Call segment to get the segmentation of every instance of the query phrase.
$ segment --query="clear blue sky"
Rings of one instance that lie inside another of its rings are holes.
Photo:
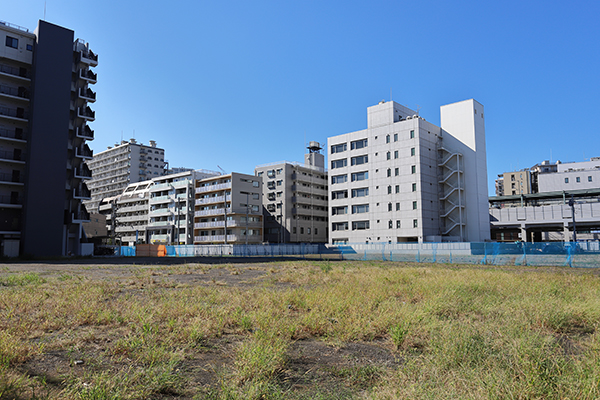
[[[283,160],[302,161],[306,141],[314,140],[325,143],[327,137],[366,128],[366,108],[393,95],[393,100],[416,110],[429,121],[439,125],[439,105],[474,98],[485,106],[489,193],[493,194],[494,179],[498,173],[532,166],[541,160],[581,161],[600,154],[600,133],[595,116],[600,110],[600,2],[590,1],[411,1],[182,1],[158,2],[134,0],[86,2],[62,0],[21,0],[2,4],[0,19],[33,29],[46,10],[46,20],[74,30],[76,36],[90,42],[92,50],[99,55],[97,93],[95,129],[96,139],[89,144],[96,153],[131,136],[145,143],[152,139],[165,149],[170,165],[217,170],[217,164],[229,171],[252,173],[255,165]]]

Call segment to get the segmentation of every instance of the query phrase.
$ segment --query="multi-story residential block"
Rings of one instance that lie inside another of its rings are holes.
[[[262,242],[263,230],[261,189],[262,179],[256,176],[237,173],[226,174],[196,181],[196,191],[194,226],[194,244],[257,244]]]
[[[193,234],[195,205],[195,183],[199,180],[222,175],[216,172],[201,170],[190,170],[153,179],[154,184],[150,188],[148,232],[148,243],[155,244],[163,243],[188,244],[193,244],[194,240]]]
[[[556,172],[541,173],[537,176],[539,192],[568,191],[590,189],[596,189],[600,188],[600,157],[593,157],[590,161],[563,163],[558,162],[556,165]]]
[[[92,159],[86,162],[92,174],[92,179],[88,182],[88,186],[91,191],[91,200],[84,202],[89,212],[97,212],[101,200],[119,195],[129,184],[152,179],[165,174],[164,149],[158,148],[155,141],[151,140],[149,145],[138,143],[134,138],[129,141],[124,141],[94,155]]]
[[[367,109],[368,118],[367,129],[328,138],[329,171],[330,181],[329,192],[330,242],[334,244],[366,242],[479,241],[489,240],[489,217],[487,201],[487,176],[483,106],[474,100],[469,100],[441,106],[441,127],[437,127],[418,116],[416,112],[394,102],[382,102]]]
[[[499,181],[501,181],[502,193],[507,194],[513,195],[522,194],[528,194],[532,193],[531,177],[531,173],[528,169],[524,169],[519,171],[503,173],[501,179],[499,174],[499,180],[496,180],[496,192],[498,196],[500,191],[499,188]]]
[[[254,173],[263,179],[262,191],[264,226],[264,241],[271,243],[325,243],[328,239],[328,179],[320,144],[316,142],[310,142],[304,164],[285,161],[257,166]]]
[[[71,254],[82,254],[83,222],[89,221],[89,215],[81,202],[91,196],[85,182],[92,176],[83,161],[92,157],[92,153],[85,141],[95,138],[88,124],[94,121],[95,114],[88,105],[96,101],[96,95],[90,88],[98,79],[92,70],[98,63],[98,56],[91,51],[88,44],[79,39],[74,41],[74,31],[40,20],[37,29],[32,33],[25,28],[0,21],[0,245],[3,255],[57,256]]]

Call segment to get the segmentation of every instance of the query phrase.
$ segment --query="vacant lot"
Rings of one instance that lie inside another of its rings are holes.
[[[49,263],[5,264],[0,266],[0,399],[351,399],[440,398],[591,399],[600,398],[600,281],[596,271],[561,268],[500,267],[372,262],[194,258],[190,259],[99,259]]]

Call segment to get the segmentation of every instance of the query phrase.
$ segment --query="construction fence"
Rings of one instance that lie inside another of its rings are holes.
[[[114,255],[145,257],[199,257],[203,256],[218,257],[302,257],[350,260],[370,260],[403,262],[469,264],[539,266],[564,266],[586,268],[600,268],[600,241],[587,241],[585,242],[555,242],[533,243],[516,242],[508,243],[492,242],[470,243],[379,243],[334,245],[312,244],[236,245],[140,245],[133,247],[115,247]]]

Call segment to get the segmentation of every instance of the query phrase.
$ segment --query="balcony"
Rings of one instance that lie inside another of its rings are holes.
[[[152,209],[149,213],[149,216],[153,217],[162,216],[169,216],[173,214],[173,212],[168,208],[161,208],[153,210]]]
[[[85,210],[80,210],[82,211],[72,213],[71,215],[72,217],[71,222],[74,223],[90,222],[91,218],[90,219],[90,214]]]
[[[203,193],[228,189],[232,188],[231,187],[231,182],[226,182],[228,183],[224,183],[218,184],[205,186],[201,187],[197,187],[195,192],[198,193]]]
[[[21,68],[10,66],[4,64],[0,64],[0,74],[21,81],[25,81],[30,82],[30,76],[26,68]]]
[[[82,163],[80,166],[75,168],[74,171],[74,175],[76,178],[85,179],[92,179],[92,174],[91,170],[87,167],[87,165]]]
[[[90,159],[90,161],[93,157],[93,153],[87,144],[82,144],[82,145],[76,148],[75,155],[76,157],[84,159]]]
[[[195,217],[205,216],[216,215],[224,215],[226,209],[222,208],[217,208],[219,209],[215,209],[196,211],[194,214]],[[228,210],[228,214],[232,211]]]
[[[150,205],[151,204],[169,203],[173,202],[173,200],[170,196],[166,195],[162,196],[151,197],[149,201]]]
[[[224,228],[226,224],[222,221],[203,222],[194,224],[194,229],[218,228]],[[243,221],[231,220],[227,220],[227,228],[236,227],[240,227],[245,228],[247,223]],[[262,222],[248,222],[248,228],[262,228]]]
[[[22,108],[15,108],[17,109],[6,107],[0,107],[0,116],[11,120],[23,122],[27,122],[29,117],[28,113]]]
[[[79,61],[85,64],[87,64],[93,67],[97,66],[98,64],[98,55],[97,55],[90,50],[88,49],[86,50],[81,50],[79,53]]]
[[[231,201],[231,195],[226,195],[228,196],[220,196],[205,198],[196,199],[195,201],[195,205],[201,205],[219,203],[223,203],[226,201]]]
[[[11,141],[15,142],[26,143],[25,137],[22,128],[16,128],[12,130],[1,128],[0,129],[0,138]]]
[[[97,74],[96,74],[89,70],[84,70],[83,68],[80,72],[79,77],[84,80],[85,80],[90,83],[95,84],[97,81]]]
[[[22,176],[16,171],[18,173],[14,174],[0,173],[0,184],[8,185],[12,185],[23,186],[24,184],[24,180]]]
[[[148,223],[147,227],[160,227],[169,228],[173,226],[175,224],[171,221],[166,220],[164,221],[156,221]]]
[[[7,208],[22,208],[22,206],[23,198],[21,197],[16,193],[15,193],[11,195],[0,195],[0,207]]]
[[[0,85],[0,95],[18,100],[29,101],[29,91],[24,87],[20,87],[16,88],[5,85]]]
[[[90,89],[81,87],[80,89],[79,87],[79,98],[86,100],[92,103],[96,101],[96,93],[94,92]]]
[[[73,198],[76,199],[87,200],[91,200],[91,194],[90,190],[86,187],[85,186],[81,186],[81,187],[73,189]]]
[[[144,214],[133,215],[127,216],[123,216],[120,212],[120,214],[117,218],[118,222],[121,223],[130,222],[143,221],[147,221],[148,217],[148,215],[144,213]],[[121,212],[121,210],[118,211]]]
[[[77,110],[77,116],[90,122],[95,120],[95,112],[91,110],[91,108],[86,106],[85,108],[80,106]]]
[[[1,151],[0,149],[0,161],[4,162],[8,162],[21,164],[25,164],[25,155],[18,149],[13,150],[15,151]]]
[[[206,243],[216,242],[220,242],[224,243],[225,241],[225,235],[214,235],[210,236],[195,236],[194,239],[195,242]],[[228,243],[237,242],[242,239],[236,235],[227,235],[227,241]]]
[[[148,205],[144,205],[146,204],[142,205],[138,205],[126,207],[120,207],[119,210],[120,213],[125,213],[143,211],[148,211]]]
[[[86,125],[82,125],[82,126],[76,128],[76,137],[81,138],[87,140],[93,140],[94,138],[94,132],[90,127]]]

